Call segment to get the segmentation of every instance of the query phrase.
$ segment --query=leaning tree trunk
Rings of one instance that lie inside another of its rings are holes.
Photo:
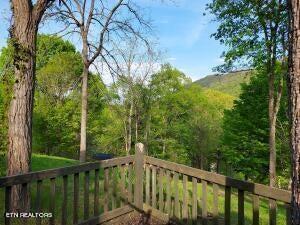
[[[12,13],[13,17],[13,23],[10,30],[12,46],[14,50],[13,61],[15,80],[13,88],[13,96],[10,105],[8,120],[9,129],[8,134],[7,174],[8,176],[26,173],[30,171],[32,140],[32,123],[33,101],[34,94],[36,47],[36,40],[38,25],[42,16],[50,1],[46,0],[40,0],[33,6],[31,1],[11,0]],[[10,211],[15,212],[22,212],[30,210],[30,196],[25,184],[24,186],[19,185],[12,188]]]
[[[291,0],[290,3],[290,36],[289,68],[289,99],[291,127],[290,143],[292,151],[292,225],[300,225],[300,4],[299,0]]]

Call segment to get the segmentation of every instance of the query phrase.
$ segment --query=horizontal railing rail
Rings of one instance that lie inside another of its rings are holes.
[[[196,223],[200,221],[203,225],[207,224],[211,220],[215,225],[220,224],[228,225],[232,224],[245,225],[245,211],[246,193],[248,197],[247,201],[249,201],[249,193],[252,206],[252,224],[255,225],[261,224],[260,217],[260,200],[265,201],[269,204],[269,225],[275,225],[277,222],[277,201],[281,204],[285,205],[286,214],[285,219],[287,225],[291,224],[290,217],[290,212],[291,192],[284,190],[270,187],[265,185],[248,182],[235,179],[218,174],[155,158],[147,156],[144,157],[145,169],[145,203],[147,207],[150,206],[154,209],[166,214],[179,221],[193,220]],[[232,221],[232,195],[237,196],[237,221]],[[219,213],[220,195],[224,200],[224,215],[222,218]],[[208,196],[210,192],[212,195],[212,201],[208,201]],[[199,189],[200,183],[202,187]],[[220,188],[222,187],[222,194]]]
[[[262,224],[260,212],[262,203],[269,209],[268,224],[273,225],[277,224],[277,216],[278,208],[286,210],[285,223],[290,224],[290,212],[291,192],[284,190],[263,185],[239,180],[214,173],[144,155],[144,149],[142,144],[137,144],[135,155],[88,163],[67,167],[47,170],[0,178],[0,191],[4,189],[5,207],[4,212],[11,212],[11,203],[13,188],[18,186],[31,193],[34,197],[31,205],[35,207],[31,209],[35,212],[47,211],[52,213],[53,217],[49,218],[48,225],[60,224],[67,225],[100,224],[119,216],[129,213],[137,209],[151,211],[153,216],[158,216],[164,221],[171,219],[181,222],[191,221],[205,225],[211,222],[215,225],[220,224],[228,225],[232,224],[245,225],[245,203],[252,205],[252,225]],[[233,221],[232,217],[233,211],[233,203],[237,203],[237,221]],[[39,225],[43,224],[41,218],[36,218],[35,224]],[[5,225],[11,225],[11,218],[5,218]],[[221,213],[220,206],[224,208]],[[249,220],[249,212],[246,219]],[[72,188],[69,187],[72,182]]]
[[[0,190],[5,188],[5,207],[4,212],[13,212],[11,208],[12,204],[13,188],[20,188],[31,196],[32,205],[29,211],[38,213],[43,211],[52,213],[52,217],[49,217],[48,225],[60,224],[64,225],[71,224],[97,224],[113,217],[114,213],[117,216],[125,212],[129,212],[128,207],[124,209],[126,202],[133,202],[134,180],[134,162],[135,156],[127,156],[123,157],[95,162],[81,164],[67,167],[27,173],[26,174],[3,177],[0,178]],[[4,220],[5,225],[10,225],[14,219],[7,217]],[[42,225],[42,218],[36,218],[35,224]],[[42,204],[45,200],[43,199],[47,199],[46,207],[42,208]],[[70,180],[73,184],[70,189]],[[102,185],[102,190],[100,190],[100,182]],[[100,210],[100,199],[102,206]],[[26,224],[27,220],[22,223]],[[123,208],[123,210],[116,210]]]
[[[190,167],[172,162],[166,161],[151,157],[145,155],[145,164],[149,164],[183,174],[217,184],[224,186],[230,186],[230,187],[245,191],[264,197],[269,198],[287,203],[291,203],[291,192],[284,190],[267,186],[265,185],[244,181],[236,179],[215,173],[202,170]]]
[[[0,188],[2,188],[8,186],[16,185],[30,182],[40,180],[54,178],[56,177],[69,175],[102,168],[106,168],[124,164],[133,163],[134,159],[133,155],[129,156],[128,156],[116,158],[95,162],[87,163],[71,166],[53,169],[39,171],[37,172],[31,172],[24,174],[16,175],[12,176],[0,177]]]

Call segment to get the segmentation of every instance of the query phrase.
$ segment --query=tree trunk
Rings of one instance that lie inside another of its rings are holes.
[[[277,182],[276,181],[276,126],[278,111],[279,111],[282,92],[282,78],[280,82],[279,81],[278,89],[276,92],[276,97],[275,94],[275,72],[276,56],[275,58],[276,53],[277,52],[273,53],[273,57],[272,61],[269,66],[268,64],[269,78],[269,103],[268,107],[269,121],[269,156],[270,154],[269,163],[269,183],[271,187],[275,187]]]
[[[33,6],[31,1],[12,0],[11,3],[13,19],[13,23],[10,30],[12,44],[14,49],[13,62],[15,76],[15,80],[13,88],[13,96],[10,105],[8,120],[9,129],[8,134],[7,174],[9,176],[30,172],[32,140],[32,121],[35,75],[36,44],[36,40],[38,25],[42,16],[50,1],[44,0],[40,0]],[[30,210],[30,196],[26,185],[17,185],[12,188],[10,211],[13,212],[25,212]]]
[[[130,102],[130,106],[128,120],[128,126],[127,133],[128,131],[127,140],[127,147],[128,155],[130,155],[132,140],[132,122],[133,106],[133,102],[132,99]]]
[[[220,173],[221,159],[221,153],[218,149],[217,151],[216,164],[216,171],[219,175]]]
[[[289,11],[290,15],[290,40],[289,63],[289,98],[290,116],[291,128],[290,143],[292,151],[292,224],[296,225],[300,224],[300,2],[297,0],[290,0],[290,7]]]
[[[138,131],[139,117],[138,111],[139,110],[135,109],[135,139],[137,144],[138,142]]]
[[[80,158],[79,156],[80,162],[85,162],[86,160],[86,139],[87,121],[88,101],[88,67],[89,66],[85,65],[83,70],[82,81],[82,98],[81,121],[81,131],[80,150]]]
[[[276,119],[272,116],[272,117],[268,119],[270,120],[269,123],[269,151],[270,155],[269,164],[269,177],[270,183],[269,183],[271,187],[275,187],[276,185],[276,121],[275,123]],[[275,114],[272,112],[273,110],[270,113],[270,114]]]
[[[127,125],[126,120],[123,121],[124,127],[124,135],[125,147],[126,155],[129,155],[128,147],[127,142],[128,136],[127,138],[128,134],[127,129]]]

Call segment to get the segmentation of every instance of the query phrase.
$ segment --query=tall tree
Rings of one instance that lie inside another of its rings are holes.
[[[292,224],[296,225],[300,224],[300,188],[299,190],[300,182],[300,107],[299,109],[300,104],[299,99],[300,101],[300,26],[300,2],[296,0],[291,0],[289,5],[290,25],[290,41],[289,64],[289,87],[291,130],[290,141],[292,152]]]
[[[223,158],[231,167],[237,175],[251,180],[255,182],[268,183],[268,177],[264,172],[268,170],[269,162],[268,157],[269,153],[268,144],[268,134],[269,130],[268,121],[268,78],[265,70],[261,71],[256,71],[251,78],[249,83],[241,85],[241,92],[239,99],[235,100],[233,108],[225,111],[223,125],[222,146],[221,151]],[[289,160],[290,156],[288,144],[288,119],[286,114],[287,96],[285,92],[282,97],[280,109],[278,113],[276,132],[276,146],[278,150],[278,161],[277,166],[278,173],[277,175],[278,179],[277,186],[287,188],[289,182],[288,177],[290,173]],[[277,83],[281,76],[281,70],[276,71]]]
[[[220,23],[217,31],[213,36],[221,42],[230,48],[224,55],[226,64],[225,67],[218,67],[218,69],[230,69],[236,65],[235,63],[239,61],[239,66],[265,67],[268,78],[268,99],[269,135],[269,178],[270,186],[276,186],[276,126],[277,116],[279,109],[283,86],[283,73],[281,77],[280,82],[276,82],[275,75],[276,64],[277,60],[281,60],[283,64],[286,62],[287,40],[287,30],[288,22],[286,8],[287,4],[287,0],[270,0],[266,1],[246,0],[231,0],[227,1],[219,0],[214,0],[208,7]]]
[[[35,76],[36,56],[36,41],[38,26],[45,11],[54,0],[36,0],[34,5],[31,0],[11,0],[11,4],[13,21],[10,31],[12,45],[14,49],[13,53],[13,63],[15,79],[13,90],[13,97],[10,104],[8,124],[9,124],[8,139],[9,137],[8,158],[7,175],[14,175],[29,172],[30,168],[32,141],[32,119]],[[11,210],[16,211],[29,211],[30,201],[29,193],[20,186],[12,188],[12,201]]]
[[[115,46],[119,64],[115,70],[119,71],[118,81],[116,85],[119,90],[121,97],[120,99],[124,101],[123,104],[126,107],[122,116],[124,119],[125,143],[125,147],[127,155],[130,155],[131,147],[133,142],[138,143],[138,140],[145,141],[140,134],[140,126],[142,122],[142,117],[146,117],[145,105],[142,99],[145,91],[145,86],[154,70],[159,57],[159,55],[154,49],[154,44],[147,45],[142,41],[135,37],[127,40],[122,44]],[[133,136],[133,130],[135,131]]]
[[[121,0],[111,1],[97,0],[83,1],[75,0],[73,1],[61,0],[62,6],[56,6],[54,13],[66,26],[66,32],[79,36],[81,40],[82,52],[81,51],[83,66],[81,99],[82,97],[80,148],[80,154],[79,158],[82,163],[86,160],[86,153],[87,147],[86,143],[88,107],[88,77],[90,66],[95,63],[96,59],[99,57],[105,62],[109,69],[113,69],[110,66],[109,61],[113,61],[116,62],[117,60],[112,53],[112,43],[119,43],[130,36],[134,36],[144,39],[141,32],[142,28],[149,28],[148,24],[134,3],[129,0]]]

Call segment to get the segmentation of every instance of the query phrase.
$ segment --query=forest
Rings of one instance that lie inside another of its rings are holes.
[[[103,83],[100,70],[89,71],[88,82],[89,91],[88,96],[87,132],[86,142],[87,158],[91,159],[96,152],[110,153],[116,156],[128,155],[132,153],[135,143],[144,142],[149,155],[224,174],[256,182],[268,183],[269,178],[268,174],[270,147],[270,123],[269,106],[270,88],[273,93],[274,111],[272,116],[276,135],[273,148],[277,151],[275,162],[277,174],[275,185],[282,188],[289,188],[290,176],[290,167],[286,81],[287,68],[286,63],[287,21],[284,7],[274,6],[270,10],[278,10],[279,18],[264,18],[264,13],[257,18],[263,21],[270,20],[276,23],[277,28],[274,34],[269,32],[265,36],[247,32],[248,29],[263,33],[264,29],[274,29],[266,24],[252,26],[257,22],[245,20],[251,14],[247,10],[253,3],[244,6],[244,1],[236,5],[230,2],[215,1],[206,6],[220,22],[218,30],[212,35],[230,48],[225,54],[225,64],[215,68],[223,77],[228,72],[242,68],[238,60],[243,60],[251,74],[249,80],[237,81],[230,89],[239,89],[234,94],[223,91],[226,87],[219,89],[204,87],[167,62],[160,66],[158,49],[140,48],[144,44],[136,38],[132,38],[116,49],[118,64],[110,66],[118,70],[115,81],[108,86]],[[84,69],[81,54],[73,43],[56,35],[39,34],[37,38],[36,71],[36,86],[34,96],[32,135],[32,152],[78,159],[80,146],[82,73]],[[2,48],[0,59],[1,82],[0,91],[0,113],[2,122],[0,126],[0,149],[4,154],[7,148],[8,122],[8,110],[14,81],[13,62],[13,42],[7,39],[7,46]],[[245,9],[244,15],[231,7]],[[229,23],[234,17],[238,21],[234,24]],[[269,45],[278,51],[268,51]],[[243,38],[235,40],[237,34]],[[268,41],[273,38],[272,44]]]
[[[163,61],[164,54],[156,35],[150,14],[146,14],[140,2],[128,0],[105,1],[91,0],[56,1],[52,0],[22,1],[11,0],[11,19],[8,38],[4,40],[5,44],[0,51],[0,163],[0,174],[9,176],[30,172],[32,155],[58,156],[84,163],[93,161],[96,153],[106,153],[116,157],[134,155],[136,144],[143,143],[147,155],[157,158],[224,175],[241,180],[268,185],[272,188],[277,188],[293,191],[293,204],[300,209],[297,187],[299,180],[298,111],[298,89],[299,64],[297,57],[299,28],[297,24],[299,1],[272,0],[266,1],[241,0],[237,1],[210,0],[206,3],[204,16],[209,15],[209,19],[217,24],[209,37],[225,48],[221,56],[222,62],[215,64],[212,75],[196,80],[183,70],[173,64],[171,59]],[[21,195],[23,187],[15,187],[13,198],[22,198],[23,206],[28,204]],[[46,24],[50,26],[49,33],[38,29]],[[156,4],[173,4],[173,1],[162,2]],[[104,80],[110,76],[109,84]]]

